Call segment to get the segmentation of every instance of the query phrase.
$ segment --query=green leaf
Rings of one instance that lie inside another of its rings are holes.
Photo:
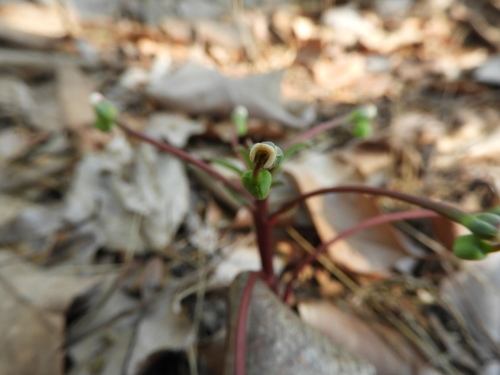
[[[246,164],[247,168],[251,168],[253,167],[253,163],[250,161],[249,154],[249,150],[245,147],[241,145],[240,145],[236,147],[235,151],[239,153],[243,158]]]
[[[300,142],[302,143],[298,143],[292,146],[284,152],[283,160],[285,161],[286,160],[290,158],[294,155],[300,150],[310,145],[306,142]]]
[[[253,176],[253,171],[247,171],[242,174],[241,179],[243,185],[248,192],[255,198],[259,200],[265,199],[269,194],[272,182],[272,177],[271,173],[267,170],[260,170],[256,177]]]
[[[244,171],[239,168],[231,163],[219,158],[215,158],[211,160],[212,162],[223,166],[231,170],[240,176],[242,175]]]
[[[496,215],[499,215],[500,217],[500,206],[496,206],[488,210],[488,212],[492,213]]]

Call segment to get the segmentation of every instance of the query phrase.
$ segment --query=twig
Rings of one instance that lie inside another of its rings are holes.
[[[223,183],[234,191],[243,196],[251,203],[254,199],[242,186],[227,178],[216,170],[206,163],[194,157],[188,153],[183,151],[164,142],[159,141],[131,128],[127,123],[120,119],[116,119],[116,124],[127,133],[152,145],[183,160],[188,163],[197,167],[206,172]]]
[[[319,189],[299,196],[286,202],[273,213],[269,216],[269,221],[272,225],[277,221],[278,217],[296,205],[314,196],[335,193],[360,193],[364,194],[389,197],[417,205],[423,208],[435,211],[442,215],[454,220],[458,221],[466,215],[464,212],[450,205],[439,202],[436,202],[428,199],[389,189],[362,185],[344,185],[342,186]]]

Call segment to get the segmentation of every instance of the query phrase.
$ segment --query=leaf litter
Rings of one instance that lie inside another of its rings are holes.
[[[1,314],[4,346],[12,349],[1,373],[60,374],[148,374],[175,357],[179,369],[199,366],[199,373],[221,373],[222,366],[213,359],[232,355],[220,344],[233,333],[222,328],[201,339],[198,331],[208,330],[207,316],[185,311],[203,311],[203,293],[218,295],[240,271],[258,268],[257,251],[249,231],[248,211],[211,181],[172,157],[130,140],[118,132],[104,135],[93,130],[88,95],[96,88],[115,100],[136,127],[207,159],[224,158],[230,153],[228,116],[236,104],[249,108],[252,139],[285,143],[300,130],[361,104],[375,103],[379,110],[373,137],[365,143],[353,140],[345,128],[335,129],[312,140],[313,150],[304,150],[284,168],[292,187],[275,194],[272,200],[332,184],[357,183],[383,185],[457,204],[475,210],[498,204],[497,95],[498,5],[495,1],[449,2],[379,1],[362,6],[355,2],[247,7],[237,18],[223,2],[185,2],[176,9],[150,2],[141,10],[120,2],[75,2],[74,7],[41,5],[18,1],[0,5],[0,66],[3,72],[0,81],[0,241],[4,249],[1,269],[4,309],[17,312]],[[451,260],[433,239],[433,231],[454,229],[424,221],[402,232],[387,224],[332,246],[322,265],[312,264],[302,276],[295,302],[303,319],[375,366],[380,374],[495,373],[499,371],[496,312],[495,256],[474,264]],[[392,200],[332,195],[312,200],[284,220],[278,228],[279,260],[286,281],[287,267],[297,261],[305,249],[329,239],[348,225],[385,211],[408,208]],[[208,357],[201,348],[197,359],[197,343],[214,351]],[[258,359],[250,371],[257,372],[266,363]],[[293,223],[299,236],[292,236],[289,225]],[[300,345],[289,350],[306,353]],[[226,319],[215,312],[215,321]]]

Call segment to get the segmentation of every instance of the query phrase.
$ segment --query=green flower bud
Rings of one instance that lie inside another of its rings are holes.
[[[94,109],[96,114],[95,126],[100,130],[106,132],[110,131],[114,125],[118,112],[116,108],[112,103],[107,100],[99,93],[94,93],[89,97],[90,102]]]
[[[283,158],[283,153],[281,149],[271,142],[263,142],[261,143],[257,143],[252,146],[249,153],[249,158],[251,162],[255,164],[258,168],[269,169],[277,167],[281,162]]]
[[[254,177],[253,171],[247,171],[242,174],[241,179],[243,185],[248,192],[255,198],[259,200],[264,200],[269,194],[272,182],[272,174],[267,170],[260,170],[258,174]]]
[[[356,122],[353,128],[353,135],[358,138],[365,138],[371,135],[372,131],[372,127],[369,120],[363,119]]]
[[[232,121],[236,128],[237,136],[242,137],[246,135],[248,131],[247,121],[248,119],[248,112],[247,108],[241,105],[237,105],[233,110],[231,116]]]
[[[480,260],[485,258],[486,254],[483,249],[483,241],[479,239],[474,235],[464,235],[456,238],[453,247],[453,252],[455,256],[461,259],[470,260]]]
[[[497,223],[495,225],[496,219],[494,214],[486,213],[479,213],[481,214],[468,215],[462,220],[461,224],[468,228],[471,232],[480,238],[485,239],[495,239],[498,235],[499,230]]]

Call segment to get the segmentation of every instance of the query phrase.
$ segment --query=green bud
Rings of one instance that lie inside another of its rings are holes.
[[[479,213],[481,214],[467,215],[462,219],[461,224],[468,228],[471,232],[480,238],[485,239],[493,239],[497,237],[498,233],[498,227],[496,224],[492,224],[492,220],[494,222],[493,214]]]
[[[496,206],[488,210],[489,213],[494,213],[492,214],[499,215],[500,217],[500,206]]]
[[[500,225],[500,216],[494,213],[490,212],[480,212],[482,213],[477,213],[475,216],[480,219],[485,221],[497,227],[497,229]]]
[[[236,128],[237,136],[242,137],[246,135],[248,131],[247,121],[248,119],[248,112],[247,108],[241,105],[237,105],[233,110],[231,115],[231,119]]]
[[[377,114],[377,109],[375,105],[371,104],[370,105],[366,105],[356,109],[351,113],[349,117],[349,121],[353,122],[357,122],[361,120],[371,120],[375,118]]]
[[[265,199],[269,194],[272,182],[272,175],[269,171],[264,169],[258,172],[257,176],[253,177],[253,171],[247,171],[242,174],[241,179],[243,185],[248,192],[255,198],[259,200]]]
[[[372,127],[370,121],[366,119],[362,119],[362,120],[357,121],[354,126],[352,132],[355,137],[360,138],[365,138],[371,135],[372,131]]]
[[[93,93],[90,97],[90,102],[93,107],[96,114],[95,127],[102,131],[107,132],[111,130],[115,123],[118,112],[115,106],[110,102],[104,98],[101,94],[97,93]]]
[[[473,235],[464,235],[456,238],[453,247],[453,252],[455,256],[461,259],[470,260],[480,260],[485,258],[486,254],[483,250],[482,245],[483,247],[482,241]]]

